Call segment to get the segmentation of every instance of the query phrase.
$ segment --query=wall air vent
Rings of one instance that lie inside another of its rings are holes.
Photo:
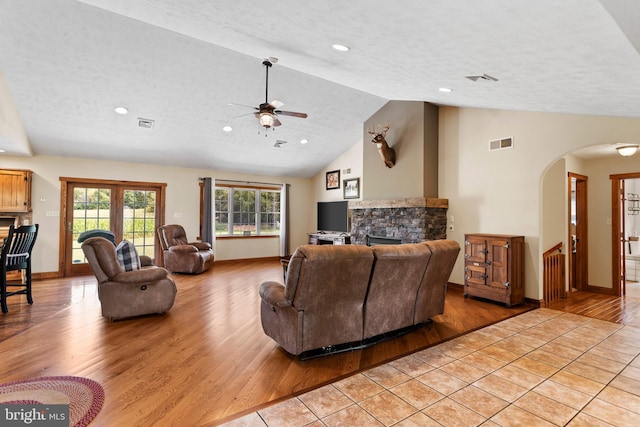
[[[154,120],[141,118],[138,118],[138,126],[142,128],[146,128],[149,129],[153,128],[154,124]]]
[[[513,137],[508,137],[506,138],[505,138],[494,140],[489,141],[489,151],[493,151],[498,150],[513,148]]]

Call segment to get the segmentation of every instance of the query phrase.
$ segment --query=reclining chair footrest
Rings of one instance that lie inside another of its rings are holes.
[[[336,354],[344,352],[363,349],[371,346],[406,334],[426,325],[426,323],[421,323],[392,331],[359,341],[323,347],[316,349],[303,352],[299,355],[300,360],[307,360],[331,354]]]

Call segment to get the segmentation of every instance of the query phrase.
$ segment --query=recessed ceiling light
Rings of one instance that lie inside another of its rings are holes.
[[[308,139],[301,139],[300,142],[302,144],[307,144],[309,142]]]
[[[439,88],[439,90],[440,92],[449,93],[453,92],[453,90],[449,88],[443,87]]]
[[[332,45],[333,49],[334,49],[341,52],[346,52],[350,50],[351,49],[347,46],[339,44],[334,44]]]
[[[114,111],[118,114],[125,115],[128,113],[128,109],[126,107],[122,106],[118,106],[114,108]]]
[[[224,132],[230,132],[234,129],[231,126],[227,125],[222,128]]]

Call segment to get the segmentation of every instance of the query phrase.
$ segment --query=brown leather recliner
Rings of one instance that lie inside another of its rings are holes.
[[[169,277],[166,269],[154,266],[145,267],[137,270],[125,271],[117,259],[116,247],[108,239],[101,237],[93,237],[84,241],[81,247],[98,282],[98,293],[102,309],[102,315],[112,320],[157,313],[162,314],[169,310],[174,304],[177,289],[173,280]]]
[[[183,273],[198,274],[208,270],[212,265],[214,261],[214,254],[210,244],[206,242],[189,242],[183,227],[175,224],[159,226],[158,231],[157,230],[164,257],[164,267],[173,273]]]
[[[365,347],[408,331],[425,323],[432,317],[444,312],[447,283],[460,250],[459,244],[452,240],[439,240],[421,243],[367,247],[358,245],[305,245],[298,247],[290,259],[284,284],[273,281],[263,282],[260,287],[262,325],[264,332],[290,353],[304,358]]]

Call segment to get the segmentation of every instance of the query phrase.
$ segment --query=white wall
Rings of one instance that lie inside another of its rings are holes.
[[[540,299],[542,291],[541,254],[546,248],[540,246],[543,208],[541,192],[542,175],[549,165],[566,154],[582,147],[607,143],[636,141],[640,131],[640,119],[528,112],[448,107],[440,107],[439,134],[439,197],[449,199],[449,216],[455,215],[455,232],[448,232],[448,237],[463,243],[465,233],[477,232],[525,235],[525,297]],[[488,141],[508,136],[514,136],[514,149],[488,152]],[[451,278],[451,282],[464,283],[463,263],[459,258]]]
[[[0,71],[0,149],[8,150],[10,148],[15,152],[19,152],[26,155],[31,155],[32,153],[25,130],[21,121],[14,102],[1,70]]]
[[[559,242],[563,242],[562,252],[569,255],[570,247],[567,241],[568,239],[568,216],[566,160],[562,158],[552,164],[544,173],[541,181],[540,192],[541,208],[542,212],[541,219],[541,230],[540,247],[543,252],[554,246]]]
[[[424,181],[425,165],[425,148],[424,144],[425,134],[424,126],[425,112],[425,103],[412,101],[390,101],[366,121],[363,126],[364,142],[362,150],[364,168],[363,175],[367,185],[363,194],[363,200],[379,200],[399,198],[435,197],[435,194],[425,195]],[[379,132],[387,123],[391,126],[385,138],[389,146],[396,151],[396,162],[394,168],[387,168],[382,160],[375,144],[371,142],[373,136],[366,132],[370,129]],[[436,187],[433,192],[438,192]]]
[[[313,189],[309,222],[310,226],[305,233],[312,233],[317,231],[317,202],[340,201],[344,200],[343,193],[343,179],[349,179],[360,178],[360,199],[361,199],[364,185],[362,171],[363,171],[362,150],[363,141],[361,139],[349,148],[349,149],[328,165],[318,174],[312,178],[312,183]],[[326,172],[340,170],[340,189],[326,190]],[[349,169],[350,173],[344,173]]]
[[[33,256],[33,272],[58,272],[58,260],[60,224],[60,176],[96,179],[110,179],[167,183],[166,194],[166,223],[178,223],[184,226],[188,236],[193,239],[199,234],[199,178],[210,176],[214,178],[279,183],[290,183],[290,199],[291,219],[290,228],[292,248],[307,242],[307,231],[316,225],[311,220],[311,212],[315,212],[311,179],[238,174],[218,171],[128,163],[44,156],[26,157],[2,157],[0,167],[8,169],[29,169],[33,171],[32,194],[33,222],[41,225]],[[246,239],[217,239],[215,251],[217,260],[278,256],[279,238],[250,238]]]

